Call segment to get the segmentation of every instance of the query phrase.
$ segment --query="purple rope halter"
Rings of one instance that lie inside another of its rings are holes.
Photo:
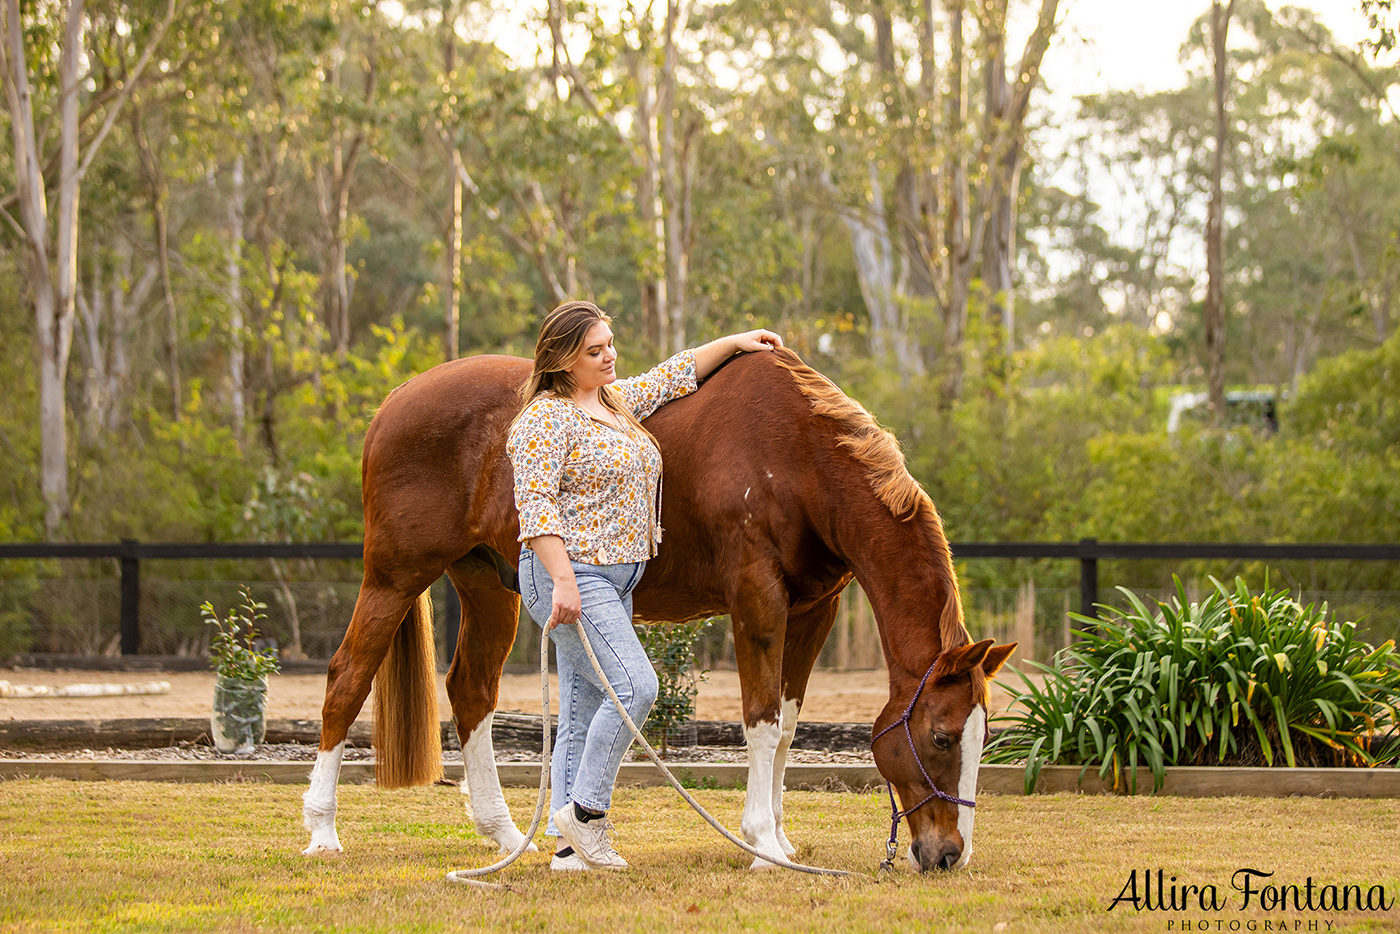
[[[871,738],[872,751],[875,742],[898,726],[903,725],[910,749],[925,781],[932,791],[916,804],[901,812],[897,807],[890,782],[886,781],[891,807],[891,831],[886,847],[886,858],[880,862],[880,868],[888,870],[893,868],[893,862],[897,852],[897,838],[899,822],[931,801],[935,799],[962,806],[975,807],[975,802],[950,795],[939,790],[926,771],[913,740],[910,725],[910,720],[914,707],[937,663],[936,658],[934,663],[929,667],[901,717]]]

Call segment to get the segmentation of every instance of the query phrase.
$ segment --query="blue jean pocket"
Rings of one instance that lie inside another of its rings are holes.
[[[535,617],[535,608],[540,598],[540,593],[535,578],[537,572],[538,560],[531,551],[527,550],[522,553],[519,568],[519,573],[521,588],[521,593],[527,609],[530,613],[531,617]]]

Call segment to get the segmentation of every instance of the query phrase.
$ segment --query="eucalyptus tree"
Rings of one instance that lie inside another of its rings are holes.
[[[1295,385],[1320,356],[1384,341],[1391,329],[1391,307],[1400,278],[1396,260],[1400,231],[1400,162],[1394,157],[1400,142],[1400,128],[1386,101],[1397,77],[1392,69],[1374,69],[1342,52],[1323,26],[1304,11],[1285,8],[1272,13],[1261,6],[1242,7],[1239,22],[1251,32],[1251,42],[1235,54],[1247,79],[1241,82],[1235,103],[1250,132],[1237,144],[1238,221],[1234,238],[1243,260],[1233,264],[1244,320],[1239,321],[1254,378]]]
[[[1225,309],[1223,255],[1223,180],[1226,148],[1229,144],[1227,105],[1229,74],[1227,46],[1228,28],[1238,0],[1230,0],[1224,5],[1218,0],[1213,0],[1210,15],[1210,46],[1214,99],[1214,142],[1205,238],[1207,274],[1207,289],[1204,307],[1204,324],[1207,365],[1209,403],[1217,423],[1224,417]]]
[[[1241,0],[1234,11],[1228,78],[1227,144],[1221,151],[1221,290],[1230,296],[1221,323],[1234,350],[1219,362],[1221,386],[1230,382],[1295,384],[1321,355],[1382,340],[1392,326],[1391,308],[1400,279],[1394,243],[1400,227],[1396,124],[1384,100],[1396,76],[1355,59],[1306,11]],[[1105,292],[1118,315],[1161,332],[1182,351],[1186,376],[1209,376],[1212,344],[1207,344],[1199,276],[1215,170],[1214,110],[1217,103],[1210,10],[1191,29],[1181,50],[1188,77],[1182,87],[1153,92],[1117,91],[1082,98],[1076,122],[1083,128],[1067,154],[1087,193],[1113,207],[1091,215],[1108,228],[1109,242],[1080,241],[1076,265],[1101,270]]]
[[[1014,333],[1013,307],[1016,215],[1027,124],[1042,62],[1057,27],[1058,1],[1040,3],[1030,35],[1017,55],[1008,46],[1009,5],[1006,0],[891,2],[869,4],[812,2],[780,11],[764,3],[735,3],[729,8],[742,16],[740,38],[752,48],[770,48],[791,94],[799,95],[814,130],[815,148],[788,154],[822,180],[848,232],[869,320],[870,349],[877,357],[890,357],[902,374],[915,375],[943,355],[951,392],[960,391],[960,364],[975,284],[982,282],[998,355]]]
[[[693,190],[706,121],[692,99],[710,78],[697,54],[693,34],[713,18],[712,11],[695,0],[666,0],[663,11],[650,2],[644,5],[628,0],[614,13],[595,8],[580,11],[558,0],[548,0],[546,16],[551,42],[551,71],[601,125],[611,128],[617,144],[631,156],[635,189],[642,306],[648,334],[659,351],[667,353],[684,348],[688,328],[693,224]],[[574,62],[568,41],[571,29],[586,36],[587,48],[580,62]]]
[[[1197,83],[1157,92],[1111,91],[1081,97],[1073,124],[1077,129],[1058,168],[1072,177],[1077,191],[1096,202],[1087,221],[1104,226],[1108,239],[1075,243],[1076,265],[1099,268],[1109,300],[1118,315],[1144,329],[1168,330],[1191,302],[1196,277],[1188,259],[1199,236],[1198,202],[1205,194],[1209,153],[1205,143],[1210,93]]]
[[[353,280],[346,261],[352,223],[350,208],[351,191],[360,159],[371,145],[370,136],[378,129],[380,72],[387,53],[384,38],[389,27],[378,0],[330,0],[327,10],[331,25],[331,39],[317,68],[323,82],[317,115],[319,145],[307,149],[321,224],[322,292],[323,314],[331,345],[342,360],[351,344],[350,306]]]
[[[85,176],[131,95],[144,85],[161,80],[170,68],[148,68],[154,58],[180,54],[179,43],[166,45],[167,30],[187,10],[182,0],[171,0],[153,9],[131,4],[87,5],[81,0],[22,8],[18,0],[7,0],[0,8],[0,78],[3,82],[14,153],[14,190],[0,197],[8,230],[18,239],[26,256],[26,286],[34,314],[40,390],[41,478],[47,536],[56,537],[69,512],[66,377],[75,324],[81,191]]]

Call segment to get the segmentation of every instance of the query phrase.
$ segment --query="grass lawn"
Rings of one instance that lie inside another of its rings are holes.
[[[299,787],[256,784],[196,785],[19,780],[0,783],[0,931],[146,931],[630,931],[1180,931],[1184,920],[1218,931],[1400,930],[1400,803],[1388,800],[1200,799],[984,795],[979,802],[975,854],[970,869],[953,874],[915,875],[906,867],[871,881],[888,829],[885,795],[793,792],[787,796],[788,831],[803,861],[860,871],[867,877],[843,881],[745,869],[749,859],[719,838],[668,789],[620,789],[614,804],[615,844],[635,867],[628,873],[550,874],[546,853],[528,855],[503,875],[515,891],[495,893],[448,885],[444,873],[491,862],[495,851],[469,829],[457,790],[442,786],[389,793],[362,786],[341,787],[339,831],[347,852],[341,858],[303,859]],[[1239,910],[1241,894],[1230,887],[1232,874],[1244,866],[1276,873],[1268,882],[1384,886],[1390,911]],[[1183,884],[1216,885],[1227,902],[1219,911],[1174,911],[1107,910],[1135,868],[1143,896],[1143,870],[1160,868]],[[737,828],[742,792],[697,792],[728,826]],[[523,825],[534,803],[534,790],[506,790],[514,813]]]

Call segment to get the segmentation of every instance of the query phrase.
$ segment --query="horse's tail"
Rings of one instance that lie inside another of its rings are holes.
[[[375,780],[380,787],[395,788],[431,784],[443,777],[441,762],[442,751],[437,698],[435,646],[432,629],[432,605],[427,591],[418,596],[393,637],[388,652],[375,677],[373,742],[376,757]]]

